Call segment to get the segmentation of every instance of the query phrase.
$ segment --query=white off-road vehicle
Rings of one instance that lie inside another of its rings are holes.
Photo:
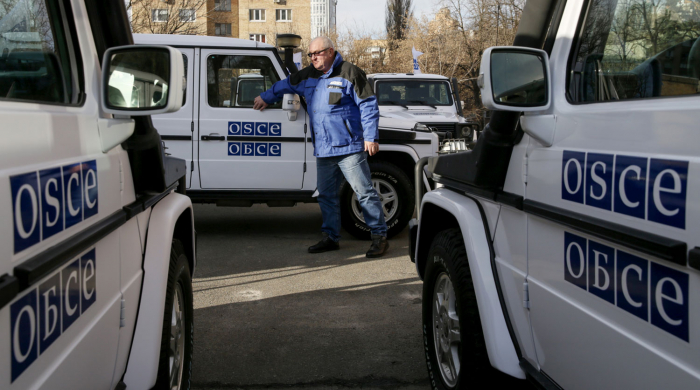
[[[192,205],[184,190],[185,161],[167,156],[148,115],[176,111],[181,107],[184,68],[180,51],[164,46],[133,46],[123,0],[8,0],[0,8],[0,118],[3,140],[0,144],[0,378],[1,389],[188,389],[191,375],[193,316],[191,279],[196,263]]]
[[[372,85],[378,100],[381,115],[385,117],[416,121],[427,126],[427,131],[436,132],[439,136],[440,141],[449,140],[464,140],[469,147],[476,139],[478,133],[481,129],[479,123],[471,117],[464,117],[457,81],[441,75],[431,74],[391,73],[368,74],[368,79]],[[453,145],[447,143],[442,145],[448,148]]]
[[[146,34],[134,34],[136,44],[156,44],[173,46],[181,51],[186,65],[186,90],[182,108],[179,112],[154,116],[153,121],[170,153],[187,161],[187,194],[193,202],[214,203],[220,206],[250,206],[255,203],[265,203],[272,207],[292,206],[300,202],[316,202],[316,164],[309,126],[309,118],[296,95],[287,95],[283,101],[270,106],[262,112],[253,109],[253,99],[277,81],[287,77],[288,73],[274,46],[264,43],[234,38]],[[380,152],[369,159],[373,183],[382,200],[390,236],[402,231],[412,217],[415,208],[413,167],[420,158],[437,154],[439,147],[438,136],[416,120],[379,117],[379,134]],[[369,238],[370,234],[353,191],[346,182],[341,189],[341,218],[344,229],[356,237]]]
[[[489,366],[518,378],[528,377],[548,389],[699,389],[700,385],[700,158],[698,152],[700,112],[700,16],[695,3],[639,0],[527,0],[513,47],[493,47],[484,52],[478,81],[485,108],[497,110],[473,150],[432,158],[428,165],[434,180],[442,186],[423,197],[418,220],[412,222],[410,254],[423,281],[423,329],[430,382],[435,389],[472,388]]]

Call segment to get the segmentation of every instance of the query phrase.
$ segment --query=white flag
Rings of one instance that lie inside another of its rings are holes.
[[[295,64],[298,70],[301,70],[302,68],[302,53],[300,52],[298,52],[293,54],[293,61]]]
[[[415,50],[415,45],[412,49],[413,59],[413,73],[416,74],[420,74],[422,73],[419,66],[417,59],[419,56],[423,55],[423,53],[419,51]]]

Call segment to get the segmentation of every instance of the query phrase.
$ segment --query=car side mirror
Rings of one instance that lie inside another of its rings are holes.
[[[109,49],[104,54],[102,65],[103,74],[101,100],[101,107],[104,112],[122,116],[143,116],[174,112],[181,108],[184,89],[184,64],[181,51],[167,46],[123,46]]]
[[[285,94],[282,101],[282,110],[287,111],[288,119],[291,121],[295,121],[297,118],[298,112],[301,108],[300,99],[299,95],[295,94]]]
[[[480,72],[477,82],[481,90],[482,102],[487,109],[521,112],[547,110],[551,103],[551,87],[548,54],[542,50],[522,47],[491,47],[485,51],[482,57]]]

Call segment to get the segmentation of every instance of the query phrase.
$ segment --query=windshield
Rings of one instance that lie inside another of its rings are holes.
[[[393,80],[389,81],[378,81],[376,85],[376,94],[379,105],[397,105],[401,106],[414,105],[451,106],[453,103],[448,82],[436,80]]]

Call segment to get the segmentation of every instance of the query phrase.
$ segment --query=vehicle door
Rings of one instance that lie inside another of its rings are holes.
[[[304,170],[305,148],[304,117],[300,115],[292,121],[286,111],[281,110],[281,102],[271,105],[262,112],[252,109],[254,98],[284,76],[281,66],[270,50],[247,50],[201,49],[200,64],[204,72],[199,90],[199,171],[202,189],[301,189]]]
[[[547,146],[531,138],[527,157],[527,187],[524,207],[528,214],[528,277],[532,327],[540,368],[565,389],[697,388],[700,375],[700,271],[688,265],[688,249],[697,252],[700,245],[700,159],[698,154],[700,107],[698,88],[700,41],[698,37],[700,14],[680,2],[639,0],[568,1],[550,60],[552,72],[552,109],[538,118],[539,125],[555,127],[553,145]]]
[[[193,162],[194,144],[194,135],[196,111],[199,107],[194,97],[196,92],[194,87],[196,78],[192,75],[198,74],[197,63],[195,60],[195,48],[183,48],[177,47],[182,54],[185,68],[186,88],[184,92],[182,108],[178,111],[171,113],[156,115],[152,117],[152,121],[165,144],[166,152],[183,159],[187,161],[187,188],[191,188],[191,175],[194,168]]]
[[[103,153],[98,129],[99,95],[99,71],[89,26],[75,21],[88,20],[82,3],[65,1],[27,0],[5,1],[0,22],[0,110],[2,141],[0,147],[0,271],[2,276],[0,317],[0,389],[54,388],[110,388],[119,336],[120,302],[120,260],[119,231],[108,234],[94,244],[83,247],[80,241],[98,228],[111,226],[113,213],[121,210],[119,155],[115,152]],[[16,295],[11,286],[15,279],[19,290]]]

